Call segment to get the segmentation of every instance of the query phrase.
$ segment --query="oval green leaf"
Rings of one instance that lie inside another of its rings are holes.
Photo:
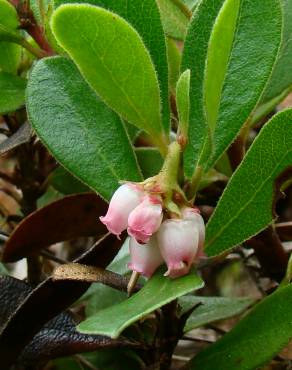
[[[219,340],[202,351],[189,363],[186,369],[193,370],[254,370],[260,368],[269,361],[288,343],[292,336],[292,314],[291,310],[292,300],[292,286],[290,285],[284,288],[279,289],[260,303],[228,333]]]
[[[208,127],[206,123],[205,116],[203,89],[204,84],[205,66],[208,50],[209,41],[216,19],[224,0],[202,0],[199,4],[195,11],[186,37],[182,59],[181,72],[190,69],[191,73],[190,84],[190,112],[189,121],[188,144],[184,153],[184,168],[186,176],[191,178],[200,160],[200,156],[204,150],[205,141],[208,136]]]
[[[3,114],[14,111],[20,107],[24,104],[25,96],[26,80],[17,76],[4,72],[0,72],[0,114]]]
[[[100,311],[95,315],[82,322],[77,328],[81,333],[100,334],[116,338],[121,334],[124,329],[153,311],[179,297],[203,286],[203,282],[193,271],[189,274],[178,279],[173,280],[162,275],[162,269],[159,269],[140,291],[125,301]]]
[[[165,37],[163,29],[159,10],[157,5],[156,0],[145,0],[141,1],[131,0],[75,0],[55,0],[54,2],[55,8],[66,3],[88,3],[94,5],[99,6],[118,14],[133,26],[137,30],[150,54],[157,73],[160,86],[160,91],[162,106],[161,112],[163,125],[166,132],[169,132],[170,122],[169,94],[168,91],[168,68],[167,63],[168,59],[167,55]]]
[[[179,299],[179,303],[182,308],[181,314],[200,304],[192,313],[187,320],[184,328],[184,332],[187,332],[199,327],[209,324],[216,321],[226,319],[238,315],[242,313],[250,306],[254,303],[254,299],[250,298],[239,298],[217,297],[201,297],[197,296],[187,295]]]
[[[224,1],[203,0],[196,9],[195,14],[186,39],[186,45],[182,62],[183,69],[191,68],[190,138],[190,143],[186,155],[186,174],[191,176],[196,166],[200,164],[207,170],[212,167],[235,138],[240,129],[256,106],[268,81],[276,59],[281,41],[282,23],[282,14],[279,0],[256,1],[242,0],[228,0]]]
[[[292,75],[291,71],[292,57],[292,4],[291,0],[281,0],[281,3],[283,11],[283,23],[284,21],[283,30],[282,43],[278,58],[275,66],[270,80],[267,86],[263,96],[261,100],[261,105],[276,98],[281,95],[284,91],[288,89],[288,91],[292,89]]]
[[[192,13],[184,3],[179,0],[156,0],[160,10],[163,26],[166,34],[171,37],[175,39],[181,40],[183,41],[185,37],[187,30],[188,24],[190,20]]]
[[[292,110],[286,110],[276,115],[267,123],[253,143],[241,164],[233,175],[224,192],[207,226],[206,241],[206,253],[211,256],[217,255],[243,242],[262,230],[272,222],[275,217],[273,210],[274,206],[276,188],[280,186],[280,177],[286,170],[292,166]]]
[[[20,46],[6,41],[19,42],[20,37],[18,28],[19,24],[18,17],[15,9],[8,1],[4,0],[0,0],[0,56],[0,70],[11,73],[15,73],[19,63],[21,54],[21,50]]]
[[[159,87],[155,70],[149,54],[144,45],[138,33],[123,19],[119,16],[102,8],[84,4],[66,4],[59,7],[52,16],[52,29],[57,40],[68,53],[76,64],[87,81],[108,105],[126,120],[149,133],[156,145],[165,153],[166,140],[161,121]]]
[[[119,185],[120,180],[140,181],[141,177],[138,165],[129,139],[119,117],[102,102],[84,80],[73,63],[64,58],[57,57],[39,61],[33,69],[31,73],[27,89],[27,101],[28,115],[37,134],[59,162],[68,170],[97,192],[103,197],[108,200]]]

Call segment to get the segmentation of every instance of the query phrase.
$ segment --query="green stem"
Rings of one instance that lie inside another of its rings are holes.
[[[39,59],[43,58],[46,54],[41,50],[38,49],[34,47],[24,39],[23,38],[20,42],[21,47],[22,46],[33,55]]]
[[[164,163],[160,173],[159,174],[159,181],[162,187],[166,192],[177,187],[177,184],[179,169],[181,154],[181,147],[178,142],[174,141],[176,142],[171,143],[168,148],[168,152]]]

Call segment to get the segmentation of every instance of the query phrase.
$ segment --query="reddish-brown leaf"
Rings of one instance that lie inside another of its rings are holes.
[[[40,330],[45,324],[77,300],[89,287],[91,283],[78,281],[53,281],[52,278],[48,278],[29,294],[10,317],[3,329],[0,336],[0,353],[1,365],[3,369],[8,370],[15,362],[25,347]],[[110,234],[105,236],[93,247],[74,262],[105,268],[110,263],[117,253],[125,238],[125,234],[119,241],[114,235]]]
[[[11,235],[4,248],[2,260],[5,262],[14,262],[22,258],[30,255],[57,242],[68,240],[84,236],[92,236],[101,235],[106,233],[106,229],[103,224],[99,221],[99,216],[105,215],[107,208],[107,203],[94,193],[84,193],[67,196],[54,202],[34,212],[24,219],[17,227]]]
[[[83,352],[92,351],[103,348],[108,348],[128,346],[133,344],[125,340],[113,340],[107,337],[96,335],[81,334],[75,330],[75,323],[69,312],[62,312],[53,319],[48,322],[34,337],[32,341],[24,348],[19,359],[18,363],[22,365],[35,365],[49,360],[54,358],[67,356]],[[9,317],[26,297],[33,289],[26,283],[9,276],[0,276],[0,328],[4,325]]]

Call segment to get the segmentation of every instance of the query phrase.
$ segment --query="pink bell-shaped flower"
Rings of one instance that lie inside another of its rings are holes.
[[[130,213],[128,221],[128,234],[135,238],[139,242],[143,244],[148,242],[153,233],[155,233],[159,228],[161,224],[163,216],[161,198],[158,196],[146,195],[141,203]]]
[[[157,244],[156,237],[153,235],[147,244],[139,244],[135,238],[131,237],[129,242],[130,256],[131,260],[128,266],[131,270],[135,271],[149,278],[162,263],[164,262]]]
[[[193,220],[199,232],[199,240],[198,251],[196,257],[197,258],[205,257],[204,249],[205,235],[205,225],[204,220],[200,213],[199,209],[197,208],[185,207],[182,212],[183,219],[188,220]]]
[[[100,221],[105,224],[108,230],[112,233],[118,236],[127,228],[128,224],[128,218],[131,212],[139,205],[142,200],[144,193],[142,189],[138,185],[131,183],[126,183],[119,187],[113,195],[111,199],[107,213],[104,217],[100,217]]]
[[[159,247],[162,255],[167,265],[168,269],[165,275],[174,278],[184,275],[188,273],[195,258],[198,250],[199,238],[199,232],[195,222],[193,220],[175,219],[167,219],[162,223],[157,235]]]

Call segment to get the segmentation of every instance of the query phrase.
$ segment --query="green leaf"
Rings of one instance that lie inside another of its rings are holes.
[[[108,266],[107,269],[111,271],[115,272],[121,275],[124,275],[130,272],[128,266],[129,261],[130,263],[129,246],[129,238],[127,238],[114,259]]]
[[[242,313],[250,306],[254,303],[254,299],[250,298],[236,298],[214,297],[201,297],[188,295],[180,298],[179,303],[182,308],[181,314],[189,310],[199,304],[202,304],[197,307],[189,317],[184,328],[184,333],[194,329],[216,321],[226,319],[238,315]]]
[[[194,14],[186,37],[182,59],[181,71],[191,69],[190,91],[190,118],[189,137],[188,144],[184,153],[184,167],[186,176],[191,177],[195,171],[195,168],[198,164],[201,153],[204,148],[204,143],[208,134],[207,124],[205,120],[205,113],[203,91],[205,68],[209,42],[214,24],[224,0],[218,0],[214,1],[206,0],[201,1]]]
[[[51,0],[42,0],[41,2],[37,0],[30,0],[30,7],[36,20],[38,23],[39,24],[43,24],[44,22],[43,16],[48,16],[48,10]]]
[[[281,4],[283,9],[283,19],[284,23],[283,28],[283,35],[281,47],[278,58],[271,77],[267,87],[261,100],[261,104],[265,103],[268,101],[272,100],[283,93],[283,91],[290,88],[291,91],[292,87],[292,75],[291,71],[292,57],[292,4],[291,0],[281,0]]]
[[[177,45],[177,42],[169,37],[167,37],[167,51],[168,59],[169,79],[169,83],[170,89],[173,95],[175,95],[176,85],[180,75],[181,53]]]
[[[159,269],[140,291],[121,303],[110,307],[101,311],[95,315],[82,322],[77,328],[80,332],[94,334],[99,334],[109,336],[116,339],[122,332],[126,328],[135,322],[157,309],[182,295],[186,294],[203,286],[202,280],[193,272],[178,279],[172,280],[167,277],[162,276],[162,269]]]
[[[221,181],[224,182],[228,183],[228,177],[222,173],[219,172],[212,168],[202,176],[199,187],[199,190],[201,190],[207,187],[212,184],[212,183]]]
[[[12,41],[14,41],[15,36],[17,39],[21,36],[18,35],[18,27],[19,25],[17,13],[15,9],[8,1],[4,0],[0,0],[0,41],[10,41],[9,36],[10,34],[12,38],[11,42]]]
[[[176,91],[176,98],[177,106],[179,121],[179,125],[180,133],[187,139],[188,136],[189,118],[190,92],[190,70],[186,70],[186,71],[182,73],[178,81]]]
[[[102,309],[109,307],[123,301],[127,298],[127,293],[116,290],[108,286],[98,283],[93,283],[84,295],[80,298],[79,302],[86,302],[86,306],[85,310],[86,314],[86,317],[91,316],[95,314]],[[124,275],[129,272],[128,265],[130,260],[129,251],[129,238],[127,238],[117,255],[111,263],[107,268],[109,270],[119,274]]]
[[[225,251],[241,243],[262,230],[271,223],[274,217],[273,212],[275,197],[275,192],[277,185],[279,188],[280,176],[288,167],[291,168],[292,162],[292,110],[286,110],[273,117],[262,129],[250,148],[243,161],[232,177],[225,190],[207,226],[205,248],[208,255],[216,255]]]
[[[206,170],[210,169],[217,161],[232,142],[258,102],[269,78],[280,46],[281,36],[282,15],[279,0],[256,1],[242,0],[202,0],[196,8],[186,39],[181,70],[191,69],[190,104],[190,118],[189,143],[185,155],[185,172],[188,177],[192,176],[197,166],[201,165]]]
[[[198,5],[199,1],[200,0],[184,0],[182,1],[186,4],[185,5],[189,7],[189,9],[194,10],[197,5]]]
[[[127,294],[118,290],[112,288],[99,283],[93,284],[91,292],[95,292],[91,296],[86,305],[85,314],[86,312],[86,317],[90,317],[94,315],[101,310],[105,309],[112,306],[124,301],[127,299]]]
[[[217,122],[219,111],[223,86],[226,76],[228,65],[232,50],[233,42],[237,35],[235,35],[240,8],[241,0],[227,0],[223,5],[216,20],[216,24],[211,35],[210,42],[207,55],[206,74],[204,82],[204,93],[206,116],[207,123],[211,130],[211,132],[214,132]]]
[[[81,182],[75,177],[67,171],[61,166],[60,165],[57,169],[52,172],[47,181],[51,184],[54,189],[63,194],[66,195],[77,193],[89,192],[90,190],[85,184]]]
[[[113,12],[118,14],[133,26],[137,30],[150,54],[157,73],[160,86],[160,94],[162,102],[162,109],[161,109],[163,125],[166,132],[169,132],[170,122],[169,95],[168,90],[168,74],[167,61],[168,61],[164,34],[159,10],[155,0],[144,0],[142,1],[130,0],[54,0],[55,8],[65,3],[83,3],[85,2],[93,5],[100,6]]]
[[[16,76],[10,74],[5,72],[0,72],[0,114],[3,114],[14,111],[20,107],[24,104],[25,96],[26,80]]]
[[[42,208],[48,205],[53,202],[63,198],[63,194],[58,191],[54,188],[50,186],[49,186],[45,193],[37,200],[37,208]]]
[[[139,135],[141,132],[141,130],[127,122],[123,121],[127,132],[129,137],[131,141],[132,142],[134,143],[136,139]]]
[[[292,314],[291,310],[292,298],[292,286],[290,285],[284,288],[279,289],[261,302],[243,319],[234,328],[215,343],[209,346],[198,354],[186,368],[190,370],[253,370],[261,368],[266,363],[270,360],[290,341],[292,334]]]
[[[163,129],[160,112],[160,105],[159,86],[155,70],[149,54],[144,45],[138,33],[121,17],[102,8],[83,4],[76,5],[66,4],[59,7],[52,16],[52,29],[59,43],[67,51],[78,67],[85,78],[108,105],[126,120],[149,133],[155,143],[164,154],[165,151],[166,139]]]
[[[20,37],[18,29],[19,24],[17,14],[15,9],[8,1],[4,0],[0,0],[0,56],[1,54],[0,63],[0,70],[11,73],[15,73],[19,63],[21,54],[21,49],[19,45],[16,45],[6,41],[19,42]]]
[[[179,40],[184,40],[186,34],[187,28],[189,22],[191,17],[191,13],[187,6],[180,0],[156,0],[159,7],[161,14],[162,21],[165,33],[169,36]]]
[[[141,147],[143,148],[138,148],[136,149],[136,153],[139,165],[142,171],[144,178],[146,179],[155,175],[161,170],[163,163],[163,159],[159,152],[159,151],[154,148],[146,147],[145,148]]]
[[[68,59],[56,57],[39,61],[32,70],[27,89],[27,105],[29,117],[36,132],[43,142],[62,165],[76,176],[106,199],[109,199],[118,186],[120,180],[140,181],[141,177],[132,146],[119,117],[107,108],[86,83],[80,75],[77,69]]]
[[[114,370],[143,370],[143,362],[136,353],[132,350],[125,348],[107,348],[109,349],[104,349],[82,355],[95,366],[95,369]]]

